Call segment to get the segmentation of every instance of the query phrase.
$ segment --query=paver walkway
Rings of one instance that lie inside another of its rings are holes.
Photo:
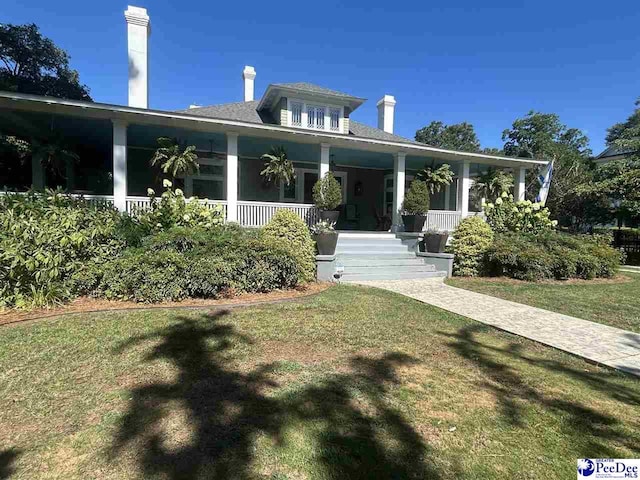
[[[363,285],[387,289],[498,328],[574,354],[595,362],[609,366],[640,376],[640,334],[549,311],[446,285],[441,278],[410,280],[381,280],[356,282]]]

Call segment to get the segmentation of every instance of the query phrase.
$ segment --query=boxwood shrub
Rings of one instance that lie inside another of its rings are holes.
[[[601,235],[573,235],[552,231],[535,234],[511,233],[496,235],[494,242],[487,250],[484,257],[484,268],[489,275],[505,276],[528,281],[536,281],[544,279],[556,279],[560,280],[572,278],[590,279],[600,277],[611,277],[615,275],[621,262],[621,253],[610,246],[610,239]]]

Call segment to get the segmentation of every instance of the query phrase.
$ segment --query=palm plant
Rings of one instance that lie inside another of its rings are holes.
[[[40,158],[43,165],[49,167],[58,174],[62,175],[65,165],[67,161],[76,162],[79,160],[79,156],[67,145],[64,137],[58,134],[52,134],[47,137],[40,139],[33,139],[31,143],[31,155],[37,158]]]
[[[150,162],[152,166],[159,165],[161,169],[164,173],[169,175],[174,179],[179,176],[186,175],[190,175],[199,171],[198,156],[195,152],[196,146],[188,146],[184,147],[180,145],[177,139],[166,137],[160,137],[156,140],[159,146]]]
[[[453,172],[448,164],[442,164],[436,169],[433,164],[431,166],[425,165],[425,167],[416,174],[417,179],[425,183],[431,195],[440,192],[440,190],[453,182]]]
[[[475,197],[479,198],[483,198],[491,202],[498,198],[503,192],[509,192],[513,187],[514,183],[513,176],[499,169],[496,169],[489,167],[486,172],[478,176],[472,188]]]
[[[295,172],[292,161],[288,159],[286,151],[283,146],[275,146],[270,149],[269,153],[265,153],[260,158],[265,161],[265,167],[260,173],[268,182],[273,183],[283,182],[288,187],[295,179]]]

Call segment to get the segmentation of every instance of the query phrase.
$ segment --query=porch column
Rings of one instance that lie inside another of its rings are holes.
[[[450,184],[447,184],[445,187],[445,193],[444,206],[444,210],[450,210],[450,192],[451,194]]]
[[[321,143],[321,153],[319,171],[319,179],[324,177],[326,173],[328,173],[330,169],[330,144],[326,143]]]
[[[469,193],[471,184],[470,183],[470,162],[465,160],[460,167],[458,182],[457,201],[457,208],[461,213],[462,218],[467,216],[469,212]]]
[[[392,231],[400,231],[402,228],[402,221],[400,211],[404,200],[405,186],[405,162],[406,154],[403,152],[399,152],[394,155],[394,172],[393,195],[392,218]]]
[[[127,126],[126,122],[119,120],[112,120],[113,128],[113,196],[114,206],[122,212],[126,211],[127,179]]]
[[[42,152],[32,153],[31,161],[32,183],[32,188],[36,190],[43,190],[46,182],[45,177],[46,174],[44,166],[42,163]],[[31,145],[35,144],[34,140],[32,140]]]
[[[514,200],[516,201],[525,200],[526,184],[525,180],[526,178],[526,168],[515,168],[514,171]]]
[[[238,180],[238,133],[230,132],[226,134],[227,140],[227,158],[225,175],[227,208],[227,222],[237,222]]]

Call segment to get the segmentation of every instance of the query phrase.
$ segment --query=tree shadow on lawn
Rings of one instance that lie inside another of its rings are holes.
[[[118,352],[150,340],[161,340],[146,357],[147,361],[168,360],[180,370],[174,382],[152,383],[132,389],[129,409],[121,421],[110,454],[114,461],[127,445],[137,449],[141,477],[158,476],[171,479],[214,478],[255,478],[256,474],[252,469],[258,435],[268,436],[278,445],[285,441],[284,429],[300,427],[313,422],[315,427],[321,425],[306,442],[315,442],[317,467],[333,478],[440,478],[426,463],[427,447],[421,437],[397,411],[387,405],[384,399],[388,386],[398,381],[394,368],[415,361],[406,355],[392,353],[376,359],[357,357],[350,360],[354,373],[329,375],[321,382],[279,398],[268,394],[268,390],[279,386],[270,376],[276,364],[263,364],[248,372],[232,368],[228,350],[239,342],[251,343],[250,339],[237,333],[233,326],[219,323],[229,312],[205,315],[198,320],[181,317],[178,323],[152,334],[131,339],[119,347]],[[162,422],[176,401],[186,410],[192,434],[178,446],[168,446],[178,432],[167,432]],[[366,413],[356,406],[354,390],[365,396],[375,413]]]
[[[0,451],[0,480],[8,479],[15,471],[14,467],[14,463],[17,458],[21,453],[21,451],[15,448],[11,448],[6,450]]]
[[[614,372],[602,374],[578,369],[558,360],[530,357],[523,352],[520,344],[512,343],[503,349],[479,341],[476,335],[490,328],[483,325],[472,325],[461,329],[455,334],[444,332],[439,333],[453,339],[450,345],[463,357],[476,363],[487,376],[489,380],[481,383],[481,387],[494,393],[502,410],[502,415],[512,426],[525,427],[525,414],[526,404],[540,407],[562,418],[567,429],[573,430],[573,437],[583,444],[585,456],[602,458],[615,457],[618,452],[610,446],[612,441],[626,447],[636,453],[640,452],[640,437],[623,432],[621,420],[581,403],[547,393],[530,385],[519,370],[512,364],[500,362],[499,358],[523,361],[530,365],[567,375],[585,384],[591,389],[602,393],[630,407],[637,408],[640,404],[640,393],[607,378],[619,375]],[[586,397],[584,401],[588,403],[590,398]]]

